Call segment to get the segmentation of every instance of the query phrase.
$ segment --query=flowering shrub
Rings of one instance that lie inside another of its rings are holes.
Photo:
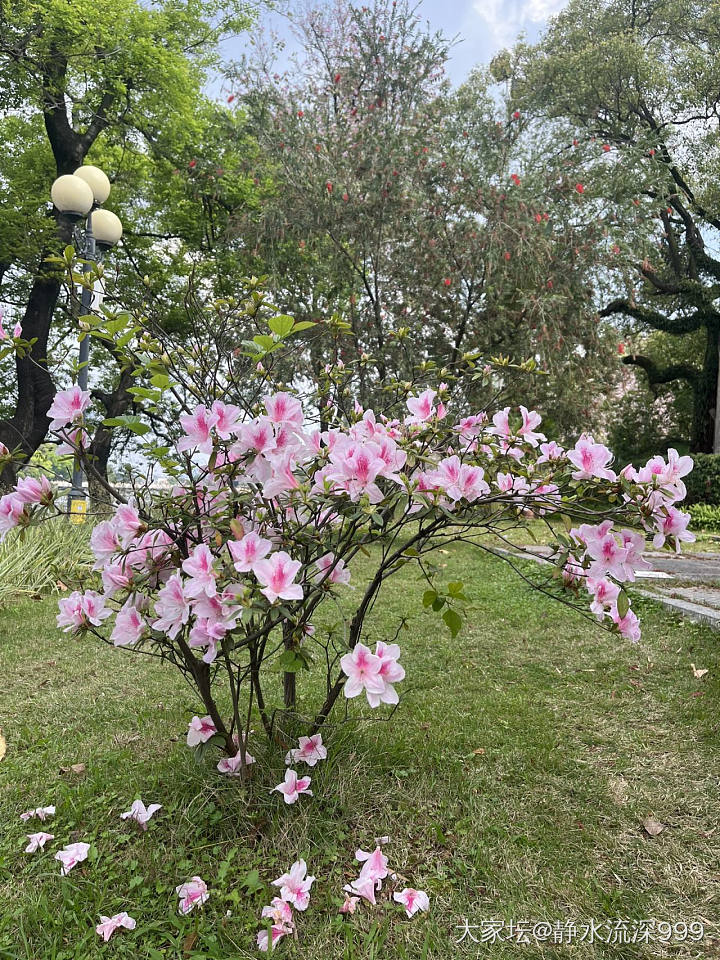
[[[253,763],[246,745],[255,713],[270,738],[276,738],[278,719],[305,725],[310,736],[327,720],[338,698],[365,697],[371,710],[399,703],[398,686],[413,666],[393,638],[380,638],[372,649],[362,642],[364,622],[387,579],[415,563],[429,581],[422,603],[440,613],[454,636],[462,625],[463,584],[436,585],[426,564],[427,553],[455,541],[480,544],[490,533],[498,537],[530,516],[541,517],[555,530],[554,581],[544,584],[630,640],[639,639],[639,626],[622,586],[647,564],[642,555],[647,537],[658,547],[694,539],[686,529],[689,517],[674,506],[686,495],[683,480],[693,463],[672,450],[637,469],[629,466],[616,476],[609,449],[584,433],[569,451],[542,435],[540,414],[525,408],[455,413],[447,384],[406,396],[403,410],[380,416],[356,406],[351,414],[330,403],[321,425],[308,417],[299,398],[284,390],[271,391],[243,408],[218,399],[189,406],[179,419],[182,431],[173,452],[163,450],[163,465],[175,480],[169,492],[119,504],[112,517],[96,525],[90,540],[103,590],[76,591],[60,601],[58,625],[68,632],[93,634],[112,644],[159,656],[175,665],[195,687],[207,715],[191,720],[187,744],[215,743],[224,751],[217,770],[244,778]],[[15,491],[0,499],[0,535],[58,512],[50,487],[39,481],[19,480]],[[81,436],[91,397],[74,388],[57,395],[50,414],[57,432]],[[297,703],[296,673],[315,668],[325,672],[325,700],[310,711]],[[344,619],[344,634],[324,631],[315,621],[323,603],[353,612]],[[310,780],[289,769],[284,782],[274,788],[291,804],[309,789]],[[310,762],[325,755],[321,740],[303,739],[288,759]],[[352,562],[361,553],[371,558],[370,578],[355,585]],[[272,683],[278,669],[284,674],[281,711],[273,701]],[[218,690],[229,694],[230,710],[222,711]]]

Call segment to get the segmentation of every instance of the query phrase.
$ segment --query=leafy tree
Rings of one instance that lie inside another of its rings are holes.
[[[284,296],[295,276],[302,278],[301,291],[321,291],[319,301],[299,305],[315,320],[319,306],[349,322],[356,347],[339,355],[346,362],[369,355],[358,389],[363,403],[370,402],[391,374],[408,376],[415,362],[424,358],[453,366],[469,351],[535,358],[551,377],[536,380],[536,403],[552,395],[557,429],[572,427],[578,416],[578,384],[596,376],[607,350],[588,287],[577,264],[590,255],[600,231],[595,223],[574,222],[574,195],[563,205],[561,194],[573,193],[566,183],[560,192],[520,119],[497,94],[493,78],[481,71],[455,93],[442,80],[449,42],[421,25],[411,4],[380,1],[357,10],[343,2],[311,10],[298,27],[304,57],[292,76],[276,74],[272,61],[244,65],[236,78],[278,186],[257,218],[249,216],[241,227]],[[311,372],[315,375],[328,356],[311,357]]]
[[[571,0],[536,47],[519,46],[503,62],[517,105],[544,117],[558,155],[581,147],[572,163],[585,170],[586,195],[604,205],[610,250],[618,254],[614,263],[606,259],[605,296],[601,315],[627,317],[644,328],[690,339],[697,352],[688,360],[679,357],[659,364],[651,357],[633,353],[624,360],[644,370],[652,387],[679,382],[687,385],[694,396],[690,445],[693,451],[720,449],[720,423],[715,413],[718,382],[718,338],[720,334],[720,260],[713,251],[718,227],[718,138],[717,113],[720,106],[720,15],[714,3],[687,4],[684,0]]]
[[[71,173],[87,159],[105,167],[117,185],[113,198],[127,222],[138,230],[127,245],[136,266],[153,253],[153,263],[158,261],[157,243],[178,236],[192,244],[194,231],[208,231],[207,222],[223,204],[204,195],[200,201],[187,190],[188,174],[197,186],[199,175],[192,161],[208,138],[220,143],[219,118],[202,94],[202,85],[218,58],[218,41],[227,31],[245,29],[250,19],[241,0],[163,2],[149,7],[133,0],[102,0],[93,6],[91,19],[83,8],[56,1],[11,0],[1,10],[0,65],[4,81],[0,96],[0,129],[8,147],[0,161],[2,209],[0,225],[0,295],[22,321],[23,337],[31,347],[15,357],[16,398],[0,419],[0,440],[25,461],[47,436],[48,413],[55,390],[52,371],[53,323],[61,291],[60,274],[46,262],[72,239],[72,223],[67,217],[48,211],[49,187],[56,175]],[[5,466],[3,482],[12,482],[18,459]],[[185,251],[181,243],[175,250],[175,266]],[[171,172],[180,166],[184,173],[174,181]],[[120,274],[127,276],[129,268],[124,264]],[[57,333],[66,340],[67,329]]]

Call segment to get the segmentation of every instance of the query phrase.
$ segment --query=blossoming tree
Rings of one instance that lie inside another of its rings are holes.
[[[463,410],[464,377],[493,385],[493,368],[467,359],[465,371],[440,372],[428,364],[423,374],[436,384],[422,389],[412,383],[388,383],[386,409],[373,411],[353,402],[349,370],[329,366],[313,403],[272,380],[274,359],[291,341],[297,326],[289,317],[274,315],[252,341],[238,342],[229,328],[192,356],[166,351],[153,340],[126,316],[124,332],[112,326],[137,377],[152,375],[143,397],[153,425],[164,420],[169,443],[148,442],[145,455],[173,481],[167,492],[139,485],[131,501],[117,493],[115,514],[94,527],[91,542],[100,588],[79,590],[60,600],[58,623],[65,631],[93,635],[114,645],[161,658],[177,667],[196,689],[203,715],[192,718],[188,744],[215,743],[222,750],[218,771],[244,778],[253,761],[248,740],[254,717],[270,738],[287,746],[288,734],[308,733],[288,757],[310,763],[326,755],[318,734],[339,699],[365,698],[370,709],[392,707],[399,702],[398,686],[413,666],[392,635],[366,643],[365,621],[387,580],[414,564],[428,581],[421,602],[441,615],[454,637],[462,627],[463,583],[436,583],[427,555],[438,548],[462,541],[492,551],[510,529],[533,517],[543,518],[555,535],[551,578],[539,570],[540,586],[634,641],[640,630],[623,587],[642,566],[645,541],[676,547],[693,536],[686,531],[688,516],[677,509],[692,461],[675,453],[614,473],[611,451],[585,433],[567,450],[543,435],[539,413],[523,408]],[[60,512],[48,481],[26,477],[0,501],[0,536]],[[91,414],[91,395],[74,387],[57,395],[50,412],[53,430],[93,468],[83,449]],[[299,703],[295,675],[304,668],[323,672],[323,696],[317,703]],[[291,771],[278,789],[289,804],[308,791],[310,779]],[[331,606],[342,613],[342,630],[327,630],[322,609]],[[149,425],[138,420],[127,424],[141,434]],[[107,336],[108,322],[98,321],[95,332]],[[365,557],[362,578],[355,575],[360,554]]]

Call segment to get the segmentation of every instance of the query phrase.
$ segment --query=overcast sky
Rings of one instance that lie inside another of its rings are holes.
[[[450,38],[459,35],[461,40],[452,50],[447,72],[453,84],[462,82],[474,65],[488,62],[499,49],[511,45],[520,32],[524,32],[529,40],[535,40],[549,18],[565,5],[566,0],[422,0],[417,13]],[[239,38],[225,44],[225,54],[230,58],[237,56],[246,48],[244,39]],[[287,25],[282,17],[272,16],[272,22],[276,31],[283,37],[288,37]],[[264,11],[261,15],[262,22],[269,18]],[[290,55],[292,48],[289,44],[285,54]]]

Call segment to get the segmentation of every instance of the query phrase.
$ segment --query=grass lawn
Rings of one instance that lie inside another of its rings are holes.
[[[399,616],[411,618],[400,640],[407,674],[399,709],[391,721],[328,730],[329,759],[312,770],[314,796],[289,807],[267,789],[282,780],[283,758],[250,743],[258,761],[249,793],[216,773],[211,756],[198,763],[183,742],[188,720],[200,706],[181,678],[153,661],[61,634],[54,629],[54,601],[25,602],[0,612],[0,719],[9,747],[0,767],[0,959],[209,958],[224,960],[259,956],[254,944],[260,908],[272,897],[269,882],[302,856],[316,878],[310,908],[298,921],[298,940],[282,939],[275,955],[323,960],[331,958],[607,958],[720,956],[720,680],[718,635],[637,600],[645,637],[638,647],[621,641],[543,596],[534,595],[501,563],[462,548],[445,556],[447,580],[462,578],[471,601],[466,627],[453,642],[437,616],[421,609],[422,584],[411,573],[390,585],[370,618],[370,639],[390,639]],[[482,920],[651,919],[675,921],[702,918],[706,931],[701,943],[538,945],[457,943],[466,918],[476,940]],[[343,884],[358,874],[353,851],[389,835],[385,852],[404,885],[425,889],[431,897],[431,913],[409,920],[383,889],[377,909],[365,905],[344,921],[336,914]],[[195,873],[206,879],[212,894],[201,915],[178,916],[174,888]],[[63,845],[82,838],[93,843],[91,859],[62,880],[53,853]],[[138,920],[135,932],[120,932],[105,946],[93,930],[100,916],[125,910]],[[135,797],[164,804],[144,835],[119,817]],[[25,834],[43,828],[57,836],[42,853],[24,855]],[[22,809],[55,803],[58,814],[43,825],[18,819]],[[650,838],[641,825],[649,817],[665,825],[660,835]],[[710,673],[695,680],[690,662]],[[68,770],[82,762],[85,774]]]

